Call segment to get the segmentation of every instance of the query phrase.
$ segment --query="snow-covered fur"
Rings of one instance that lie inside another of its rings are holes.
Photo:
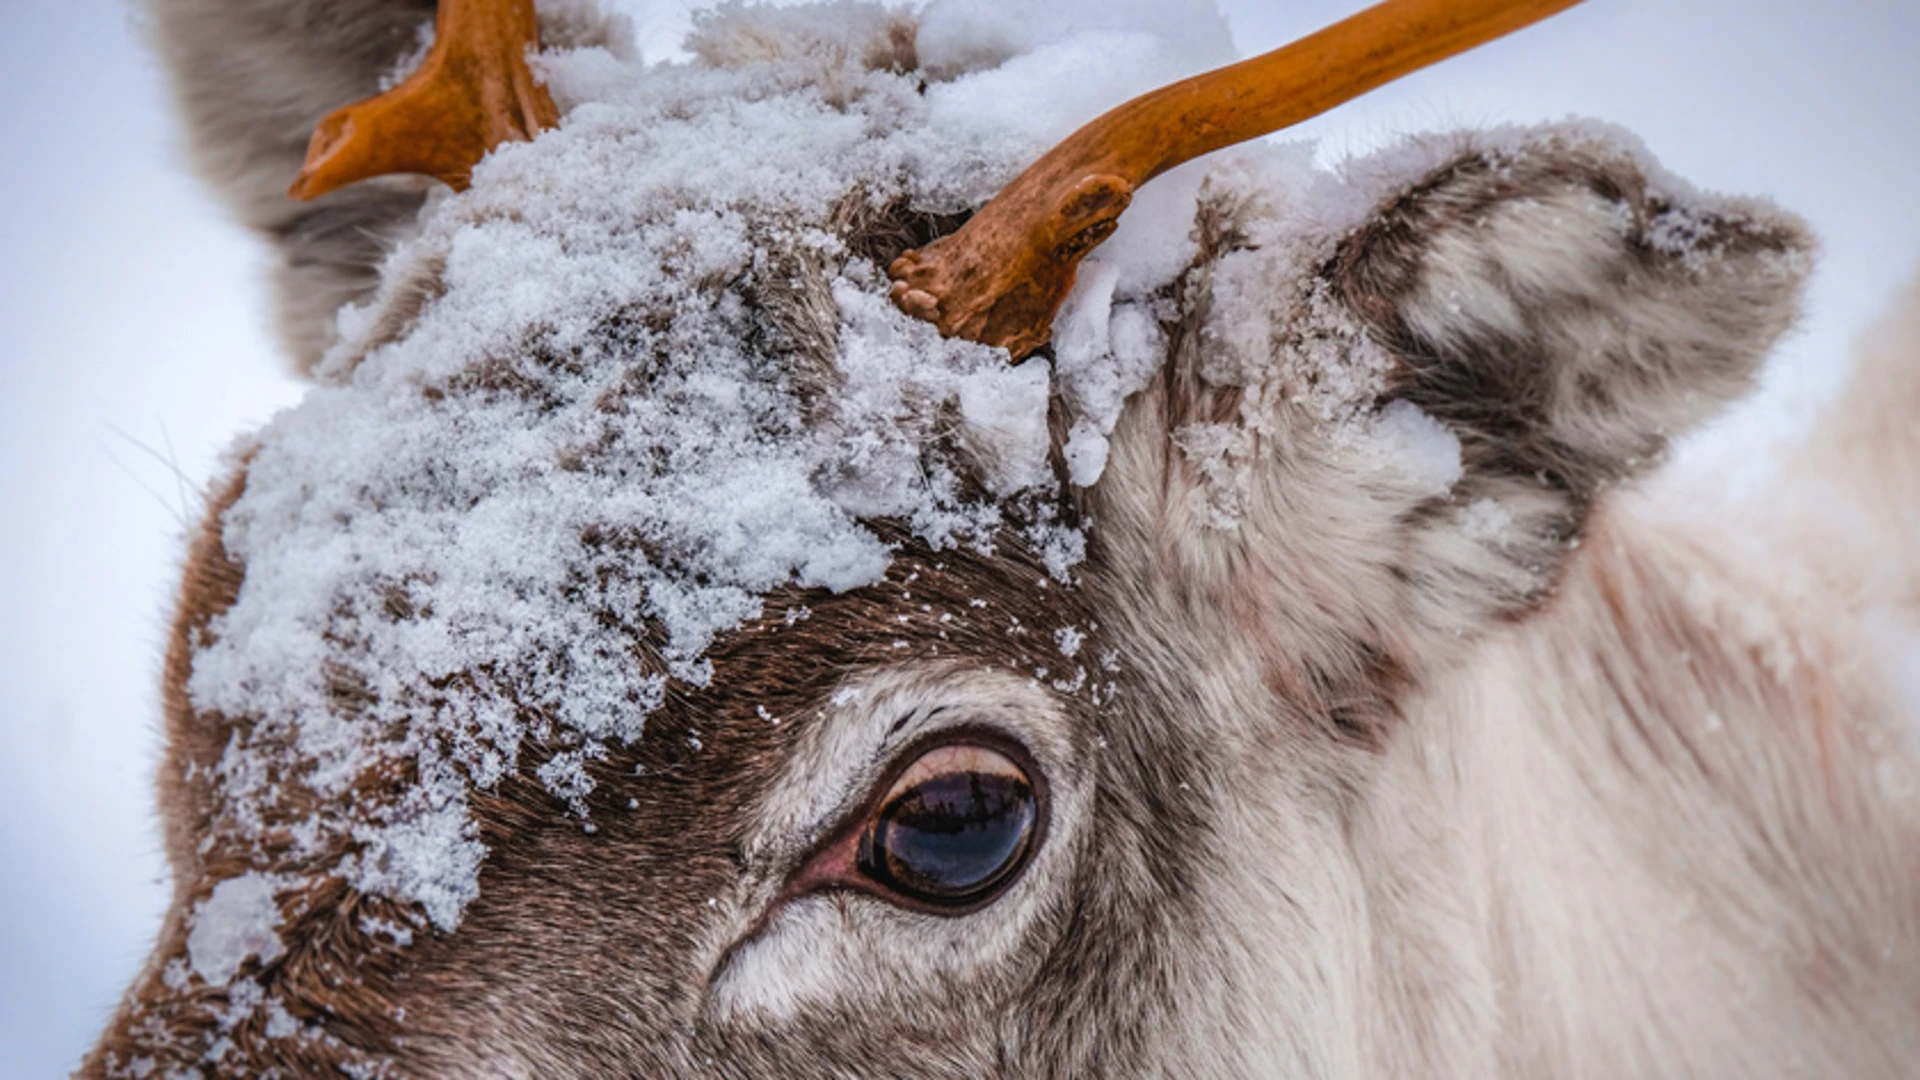
[[[489,1076],[1900,1077],[1920,1062],[1920,685],[1920,285],[1870,344],[1856,384],[1760,510],[1719,519],[1664,508],[1636,485],[1673,439],[1740,395],[1795,313],[1812,239],[1770,204],[1705,195],[1664,174],[1623,134],[1586,124],[1423,138],[1325,174],[1297,149],[1253,148],[1191,173],[1172,245],[1115,237],[1057,323],[1051,383],[891,312],[877,266],[957,222],[1035,148],[969,131],[950,156],[928,119],[1002,67],[1031,83],[1048,54],[955,27],[951,4],[915,16],[851,2],[784,10],[729,7],[703,24],[690,68],[621,74],[617,25],[577,5],[542,5],[551,43],[587,47],[542,60],[570,117],[561,130],[492,158],[458,199],[394,180],[295,205],[281,196],[314,120],[402,66],[432,5],[343,0],[148,0],[207,175],[278,246],[288,342],[321,385],[247,445],[192,548],[164,676],[168,745],[159,783],[176,896],[153,955],[82,1071],[85,1076]],[[932,915],[861,892],[788,889],[903,750],[943,731],[984,729],[1022,749],[1049,789],[1045,839],[1007,892],[965,915]],[[778,173],[759,201],[736,199],[729,162]],[[633,159],[628,187],[583,171]]]

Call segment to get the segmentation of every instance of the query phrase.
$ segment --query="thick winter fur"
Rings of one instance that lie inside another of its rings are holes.
[[[529,774],[479,797],[483,887],[456,932],[393,942],[391,905],[330,880],[282,895],[284,956],[242,970],[276,1004],[258,1007],[181,972],[192,907],[248,863],[209,831],[211,766],[241,719],[195,713],[184,692],[197,635],[245,580],[220,543],[220,514],[247,482],[242,468],[192,549],[166,671],[167,752],[160,787],[176,901],[153,955],[82,1074],[481,1076],[1899,1077],[1920,1063],[1920,783],[1907,737],[1920,727],[1920,698],[1902,698],[1886,629],[1920,624],[1920,290],[1910,291],[1775,503],[1836,509],[1769,522],[1677,523],[1634,489],[1667,442],[1739,394],[1794,311],[1811,240],[1771,208],[1685,194],[1568,128],[1489,148],[1465,141],[1336,245],[1309,285],[1391,359],[1381,410],[1407,401],[1460,439],[1463,473],[1446,491],[1370,459],[1283,386],[1210,377],[1215,270],[1245,240],[1230,205],[1203,206],[1201,259],[1167,294],[1169,363],[1121,417],[1105,478],[1065,510],[1095,523],[1078,587],[1060,588],[1011,537],[994,558],[904,545],[886,583],[850,593],[773,596],[766,617],[716,646],[711,689],[678,689],[635,745],[596,767],[590,831]],[[314,117],[370,88],[409,48],[432,5],[341,0],[153,0],[205,172],[284,255],[293,351],[308,359],[326,342],[329,305],[368,292],[375,260],[421,198],[402,183],[346,191],[309,209],[280,198]],[[1053,792],[1049,837],[1018,885],[978,913],[939,919],[849,892],[781,898],[787,876],[916,737],[962,724],[990,728],[1026,747]],[[824,335],[800,293],[782,300],[797,341]],[[1275,319],[1274,350],[1315,329],[1305,313]],[[1202,452],[1195,424],[1232,434],[1227,453]],[[1070,627],[1088,638],[1065,659],[1055,634]],[[887,229],[849,221],[861,244]]]

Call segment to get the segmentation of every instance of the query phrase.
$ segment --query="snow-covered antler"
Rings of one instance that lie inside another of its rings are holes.
[[[1299,123],[1406,74],[1503,36],[1572,6],[1580,0],[1388,0],[1289,46],[1143,94],[1090,122],[1035,162],[956,233],[903,255],[890,266],[893,299],[905,312],[936,324],[944,334],[1007,348],[1017,361],[1048,341],[1053,316],[1071,287],[1079,260],[1110,235],[1138,186],[1188,160]]]
[[[307,200],[354,182],[392,173],[430,174],[458,189],[466,188],[473,166],[501,142],[528,138],[558,123],[558,111],[547,90],[533,78],[525,52],[537,44],[538,28],[532,0],[442,0],[437,14],[435,43],[419,71],[390,91],[333,112],[316,127],[305,166],[288,194]]]

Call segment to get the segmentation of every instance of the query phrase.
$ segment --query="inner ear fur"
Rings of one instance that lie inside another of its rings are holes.
[[[1584,504],[1601,487],[1658,461],[1671,438],[1697,425],[1749,388],[1766,351],[1795,320],[1814,244],[1805,224],[1764,201],[1711,196],[1665,176],[1619,140],[1573,129],[1547,129],[1501,149],[1473,149],[1429,173],[1340,245],[1327,271],[1338,294],[1397,363],[1386,400],[1406,399],[1459,435],[1468,476],[1533,478]]]

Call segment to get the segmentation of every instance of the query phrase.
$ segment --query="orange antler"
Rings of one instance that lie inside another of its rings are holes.
[[[1190,159],[1306,120],[1404,75],[1517,30],[1574,5],[1580,0],[1388,0],[1290,46],[1144,94],[1087,124],[1033,164],[955,233],[902,256],[890,266],[893,299],[905,312],[936,324],[944,334],[1007,348],[1017,361],[1048,341],[1053,316],[1071,287],[1079,260],[1111,234],[1137,186]]]
[[[546,89],[534,80],[525,55],[538,41],[538,27],[532,0],[440,0],[434,45],[418,71],[392,90],[335,111],[320,122],[310,143],[305,167],[288,192],[295,199],[311,199],[356,181],[393,173],[420,173],[435,176],[458,190],[468,186],[471,170],[491,149],[508,140],[527,139],[558,123],[558,110]]]

